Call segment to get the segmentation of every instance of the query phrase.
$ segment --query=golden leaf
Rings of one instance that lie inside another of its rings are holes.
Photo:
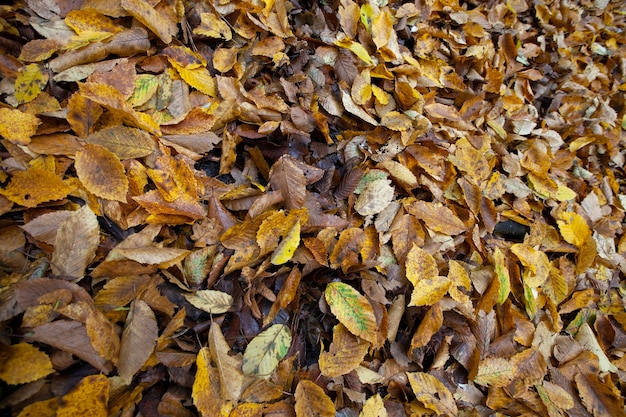
[[[443,415],[456,416],[459,412],[454,398],[452,394],[446,386],[434,376],[423,372],[407,372],[409,382],[417,400],[421,402],[429,409],[434,411],[439,415]]]
[[[198,352],[196,362],[197,369],[192,389],[192,396],[193,402],[202,417],[215,417],[221,415],[221,409],[224,402],[221,396],[221,391],[220,376],[218,371],[211,363],[210,348],[204,347]]]
[[[303,379],[297,384],[295,395],[295,407],[296,417],[309,417],[313,416],[320,417],[334,417],[336,412],[333,402],[331,400],[326,394],[323,389],[313,382],[308,380]]]
[[[319,358],[319,367],[322,374],[330,378],[342,376],[350,372],[358,367],[362,361],[370,346],[370,343],[350,333],[344,325],[340,323],[334,327],[333,339],[328,352],[321,352]]]
[[[13,345],[0,345],[0,354],[2,358],[0,366],[0,378],[8,384],[14,385],[23,384],[35,381],[44,377],[54,372],[51,361],[47,354],[28,343],[20,343]]]
[[[0,110],[0,135],[16,145],[29,145],[32,136],[36,133],[37,129],[41,122],[36,116],[26,113],[24,113],[19,110],[2,107]]]
[[[574,245],[580,249],[585,242],[585,241],[591,237],[591,231],[585,219],[580,215],[574,212],[562,212],[558,214],[557,223],[562,236],[567,242]]]
[[[108,417],[109,385],[109,381],[105,375],[91,375],[84,378],[67,394],[60,398],[56,416],[61,417],[89,416],[96,417]]]
[[[42,203],[60,199],[66,197],[72,188],[52,172],[39,168],[31,168],[26,171],[20,171],[13,175],[10,182],[5,189],[0,189],[0,193],[12,201],[26,207],[35,207]]]
[[[24,67],[20,68],[15,84],[15,96],[19,103],[28,103],[34,100],[42,91],[45,87],[48,81],[48,75],[42,73],[38,64],[31,64]]]
[[[125,174],[124,168],[118,157],[107,149],[100,145],[87,143],[81,150],[76,153],[75,160],[75,166],[78,177],[87,190],[99,197],[115,201],[125,202],[129,184]]]

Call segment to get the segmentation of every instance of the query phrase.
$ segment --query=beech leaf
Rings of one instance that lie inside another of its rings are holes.
[[[155,316],[152,310],[147,303],[141,300],[134,300],[131,305],[127,320],[121,338],[120,353],[118,367],[118,373],[128,385],[135,375],[144,365],[153,352],[158,336],[158,328]]]
[[[260,333],[251,340],[246,348],[243,357],[242,370],[245,375],[255,375],[264,378],[269,378],[276,368],[280,360],[284,358],[288,351],[291,344],[292,337],[288,327],[281,324],[274,324],[264,331]]]

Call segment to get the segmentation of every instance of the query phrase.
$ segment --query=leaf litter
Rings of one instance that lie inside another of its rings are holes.
[[[276,416],[549,415],[624,416],[626,331],[624,206],[626,10],[620,1],[354,1],[310,2],[301,0],[188,2],[30,0],[0,7],[0,183],[0,410],[9,415]]]

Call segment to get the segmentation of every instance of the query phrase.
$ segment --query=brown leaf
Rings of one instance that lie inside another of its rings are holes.
[[[574,378],[579,394],[586,409],[596,417],[610,417],[625,416],[623,403],[623,399],[606,384],[599,379],[596,375],[585,375],[579,372]]]
[[[81,323],[76,321],[62,320],[58,320],[53,322],[45,324],[34,329],[29,334],[29,338],[38,342],[47,344],[76,356],[87,362],[107,375],[112,370],[107,361],[96,352],[92,346],[85,326]]]
[[[154,141],[148,133],[139,129],[122,126],[116,126],[102,129],[95,133],[89,135],[84,142],[102,146],[112,152],[121,160],[145,157],[152,154],[156,151],[156,145]]]
[[[118,372],[127,384],[131,382],[136,373],[139,372],[153,352],[158,335],[158,328],[155,316],[148,304],[141,300],[134,300],[131,306],[121,339]]]
[[[430,230],[448,235],[457,235],[464,232],[466,228],[465,224],[456,215],[452,210],[440,203],[436,203],[423,201],[416,201],[407,208],[409,212],[419,219],[423,221]]]
[[[100,230],[96,215],[91,210],[87,204],[66,218],[60,226],[56,235],[51,262],[51,267],[54,274],[60,276],[71,277],[77,280],[84,278],[87,267],[93,259],[100,240]]]
[[[298,209],[304,206],[306,191],[306,178],[303,172],[289,155],[284,155],[273,165],[270,174],[270,183],[273,189],[282,192],[283,197],[287,209]]]

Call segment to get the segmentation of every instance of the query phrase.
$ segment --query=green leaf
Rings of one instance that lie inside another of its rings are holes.
[[[243,356],[243,360],[242,369],[245,375],[254,375],[267,378],[271,375],[277,366],[280,360],[284,358],[290,347],[292,338],[288,327],[281,324],[275,324],[259,334],[251,340],[246,349]]]
[[[379,335],[376,320],[373,309],[367,298],[362,295],[350,285],[340,282],[333,282],[327,285],[325,292],[325,298],[330,307],[331,311],[337,318],[351,333],[378,346]]]

